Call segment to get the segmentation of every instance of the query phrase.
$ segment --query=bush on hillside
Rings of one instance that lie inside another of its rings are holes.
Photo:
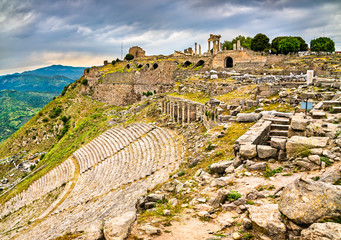
[[[125,59],[129,61],[129,60],[133,60],[134,58],[134,56],[132,54],[128,53],[125,57]]]

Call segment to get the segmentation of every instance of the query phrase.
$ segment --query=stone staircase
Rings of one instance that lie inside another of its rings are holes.
[[[280,137],[287,138],[288,136],[289,129],[290,123],[290,115],[288,115],[280,113],[276,113],[276,115],[269,117],[267,117],[263,120],[271,121],[271,124],[269,136],[272,137]]]

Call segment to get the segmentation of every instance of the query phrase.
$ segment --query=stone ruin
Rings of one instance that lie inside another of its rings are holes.
[[[129,53],[133,55],[135,57],[133,58],[138,58],[145,57],[145,52],[141,47],[137,46],[134,46],[129,49]]]
[[[219,51],[220,53],[220,41],[221,35],[218,35],[210,34],[210,36],[208,40],[208,53],[211,54],[211,49],[210,45],[212,41],[213,47],[213,49],[212,54],[214,55],[218,53]]]

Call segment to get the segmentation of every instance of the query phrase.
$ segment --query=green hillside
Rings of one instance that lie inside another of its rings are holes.
[[[8,90],[2,90],[0,93],[0,142],[7,138],[16,131],[23,125],[43,107],[52,100],[54,96],[59,93],[52,93],[32,92]]]

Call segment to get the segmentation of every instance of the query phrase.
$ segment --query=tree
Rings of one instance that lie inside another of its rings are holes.
[[[311,40],[310,45],[311,51],[315,51],[319,52],[322,51],[331,52],[335,51],[335,44],[333,40],[327,37],[321,37],[319,38],[318,38]]]
[[[295,37],[286,37],[279,41],[278,46],[278,51],[282,53],[287,54],[291,52],[297,52],[300,48],[301,42]]]
[[[233,45],[231,41],[224,41],[222,45],[222,48],[228,50],[233,50]]]
[[[251,43],[252,39],[251,37],[247,37],[240,35],[238,36],[232,40],[232,44],[237,43],[237,40],[240,40],[240,43],[242,47],[249,49],[251,49]]]
[[[303,37],[296,36],[295,38],[300,41],[300,44],[299,51],[307,51],[308,49],[308,45],[305,41],[305,40],[301,38]]]
[[[132,54],[128,53],[125,57],[125,59],[129,61],[130,60],[134,59],[134,56]]]
[[[286,36],[281,36],[277,37],[272,40],[271,47],[273,49],[277,52],[275,53],[279,53],[279,51],[278,47],[279,43],[281,40],[286,38]]]
[[[270,46],[269,39],[265,34],[259,33],[252,39],[251,44],[251,49],[255,51],[264,51],[264,50],[269,48]]]

